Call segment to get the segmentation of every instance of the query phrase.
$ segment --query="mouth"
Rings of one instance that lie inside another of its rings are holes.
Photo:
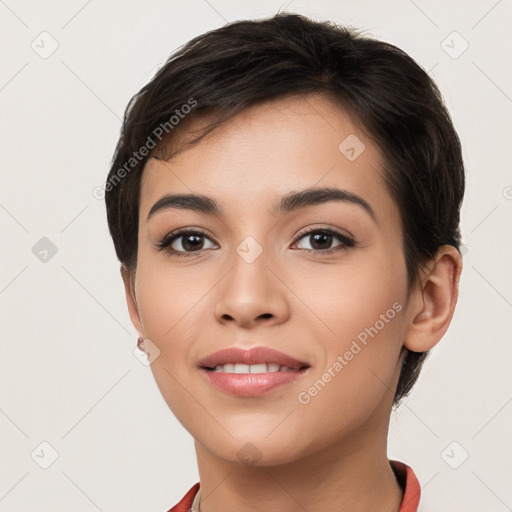
[[[209,384],[225,393],[241,397],[254,397],[262,395],[285,385],[291,385],[309,372],[311,365],[282,352],[263,346],[244,349],[235,346],[220,350],[208,356],[199,362],[200,372]]]
[[[278,363],[264,363],[254,364],[234,363],[218,364],[214,367],[200,367],[206,370],[212,372],[236,374],[262,374],[266,373],[289,372],[299,373],[300,372],[306,370],[311,367],[308,365],[293,368],[285,365],[281,365]]]

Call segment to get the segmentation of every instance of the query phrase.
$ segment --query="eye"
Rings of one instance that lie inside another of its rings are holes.
[[[184,257],[193,256],[193,252],[199,252],[205,249],[204,244],[205,239],[210,240],[205,233],[196,229],[185,229],[165,236],[163,240],[156,245],[159,250],[164,250],[172,256],[186,256]]]
[[[310,240],[310,248],[302,249],[308,252],[318,254],[329,254],[338,251],[347,249],[356,245],[355,241],[352,238],[345,234],[332,229],[324,228],[313,228],[300,235],[299,240]],[[337,246],[331,247],[332,243],[337,240],[340,242]]]
[[[205,233],[197,229],[184,229],[166,235],[156,246],[158,250],[167,252],[170,256],[183,257],[195,256],[195,253],[199,253],[205,249],[219,248],[214,243],[209,247],[205,247],[204,240],[212,241]],[[310,240],[310,248],[301,248],[309,253],[322,254],[328,254],[355,246],[356,242],[350,236],[332,229],[326,228],[313,228],[300,235],[298,240]],[[337,239],[338,245],[331,247]]]

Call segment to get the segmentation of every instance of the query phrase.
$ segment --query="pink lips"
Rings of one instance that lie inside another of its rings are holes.
[[[215,366],[230,363],[255,364],[268,363],[266,364],[275,363],[281,366],[286,366],[294,370],[298,370],[305,366],[310,366],[305,362],[300,361],[288,355],[268,347],[260,346],[249,349],[242,349],[238,347],[231,347],[214,352],[200,361],[199,366],[205,368],[215,368]]]
[[[256,347],[246,350],[236,347],[230,347],[211,354],[200,361],[201,372],[211,384],[228,393],[246,397],[262,395],[277,387],[294,382],[308,371],[310,366],[306,363],[298,360],[286,354],[267,347]],[[251,365],[265,363],[269,364],[273,363],[289,367],[291,371],[283,371],[260,373],[248,373],[242,374],[218,372],[212,370],[218,365],[223,365],[229,363],[234,364],[238,363]]]

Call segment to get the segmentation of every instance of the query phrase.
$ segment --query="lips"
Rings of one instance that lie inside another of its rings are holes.
[[[248,349],[244,349],[237,347],[230,347],[220,350],[209,355],[202,359],[198,364],[199,367],[206,369],[214,369],[217,365],[234,364],[256,365],[259,364],[277,364],[281,366],[285,366],[295,371],[311,367],[308,363],[294,358],[291,356],[268,347],[261,346]]]

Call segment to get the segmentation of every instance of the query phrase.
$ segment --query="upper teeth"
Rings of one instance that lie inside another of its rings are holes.
[[[217,365],[214,369],[214,371],[228,373],[235,373],[239,374],[248,373],[264,373],[268,372],[289,371],[295,371],[291,368],[286,366],[281,366],[276,363],[272,363],[266,364],[266,363],[250,365],[246,364],[236,363],[238,364],[231,364]]]

